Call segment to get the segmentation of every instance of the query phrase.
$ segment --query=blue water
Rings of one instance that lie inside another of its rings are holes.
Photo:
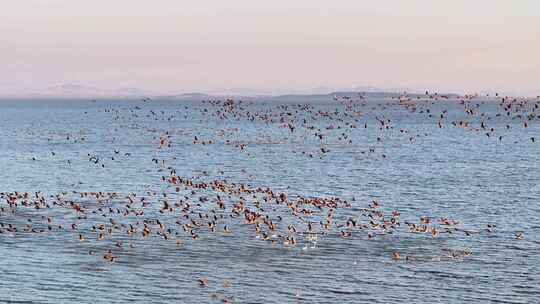
[[[215,104],[176,100],[143,102],[138,100],[58,101],[0,101],[0,178],[1,182],[0,217],[0,303],[220,303],[226,300],[236,303],[489,303],[537,303],[540,295],[540,125],[536,117],[535,100],[513,107],[509,116],[496,100],[474,99],[462,103],[458,100],[413,99],[417,109],[407,108],[396,99],[378,97],[358,100],[253,101]],[[243,184],[247,189],[270,188],[275,194],[286,193],[291,203],[300,198],[339,198],[348,202],[335,208],[302,206],[315,213],[295,215],[284,203],[264,202],[262,193],[233,193],[209,188],[201,189],[168,183],[173,168],[177,176],[197,183],[219,181],[236,190]],[[251,210],[270,217],[279,227],[271,233],[275,243],[268,242],[240,217],[231,217],[232,207],[242,201]],[[384,230],[371,227],[369,215],[380,210],[389,221],[393,211],[399,211],[399,228]],[[411,232],[405,222],[421,225],[420,217],[430,217],[429,228],[438,227],[439,235]],[[192,219],[203,226],[192,228],[199,238],[195,240],[181,227]],[[114,232],[100,241],[92,227],[101,224]],[[459,222],[452,233],[444,233],[441,216]],[[330,211],[334,215],[330,230],[325,232],[320,225]],[[361,229],[343,226],[350,217],[367,226]],[[206,226],[214,214],[220,215],[215,233]],[[84,217],[68,206],[70,202],[80,204],[85,210]],[[106,197],[81,197],[82,192],[104,192]],[[10,206],[6,199],[18,190],[17,206]],[[153,232],[145,238],[141,234],[145,219]],[[164,223],[169,239],[164,238],[154,220]],[[318,234],[307,235],[307,221],[312,221]],[[224,200],[225,210],[216,209],[216,194]],[[165,199],[172,205],[172,211],[159,212]],[[126,234],[129,224],[139,228],[134,237]],[[284,235],[294,236],[298,244],[285,244]],[[467,129],[450,124],[461,120],[470,122]],[[144,210],[144,215],[122,214],[126,210]],[[111,262],[103,258],[109,249],[117,259]],[[182,212],[186,200],[190,205],[187,220]],[[35,207],[36,193],[47,203]],[[199,286],[198,278],[208,278],[208,286]],[[351,237],[341,238],[341,231],[352,232]],[[287,232],[287,225],[295,226],[297,233]],[[128,194],[136,201],[128,208]],[[382,207],[369,208],[375,199]],[[488,224],[497,225],[491,232],[485,230]],[[466,114],[465,108],[474,108],[474,115]],[[138,201],[142,196],[149,203],[144,206]],[[400,260],[393,259],[393,252],[400,252]],[[36,232],[24,230],[29,223]],[[160,137],[168,138],[160,148]],[[30,192],[26,204],[23,192]],[[232,232],[223,232],[225,224]]]

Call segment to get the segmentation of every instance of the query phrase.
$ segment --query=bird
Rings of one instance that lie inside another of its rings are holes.
[[[198,279],[199,285],[202,286],[208,286],[208,278],[204,277],[202,277]]]

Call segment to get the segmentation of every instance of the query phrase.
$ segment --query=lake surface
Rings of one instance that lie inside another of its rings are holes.
[[[145,101],[137,100],[58,101],[48,100],[0,101],[0,176],[2,196],[0,218],[0,303],[220,303],[224,301],[248,303],[539,303],[540,287],[540,125],[536,117],[538,100],[506,100],[426,97],[404,99],[354,96],[335,100],[202,102],[174,100]],[[246,209],[260,216],[257,224],[246,222]],[[140,234],[145,224],[152,231],[147,236]],[[101,196],[80,194],[87,192],[103,192]],[[207,286],[201,286],[198,279],[208,279]],[[270,229],[268,222],[276,223],[277,229]],[[137,231],[128,236],[130,225]],[[113,261],[103,257],[110,251]],[[312,201],[303,205],[301,198]],[[217,208],[220,199],[225,207]]]

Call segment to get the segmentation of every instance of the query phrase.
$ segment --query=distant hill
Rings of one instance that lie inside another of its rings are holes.
[[[76,84],[61,84],[63,85],[52,86],[42,90],[29,94],[32,97],[57,98],[118,98],[141,97],[154,94],[152,92],[143,90],[136,88],[123,88],[111,90],[109,89],[104,89],[96,87]]]
[[[181,100],[192,101],[211,100],[216,99],[227,98],[224,96],[214,96],[202,93],[182,93],[184,94],[170,95],[166,95],[156,96],[153,98],[160,99],[170,99]]]
[[[404,92],[399,93],[395,92],[375,91],[371,92],[353,91],[339,91],[325,94],[296,94],[274,95],[212,95],[201,93],[190,93],[174,95],[152,97],[155,100],[171,100],[192,101],[215,100],[224,100],[230,98],[247,101],[288,102],[294,103],[313,102],[325,102],[335,100],[342,100],[347,97],[356,100],[360,98],[375,99],[384,99],[395,98],[403,96]],[[410,94],[406,94],[409,98],[425,97],[425,94],[412,93]],[[460,95],[456,94],[439,94],[439,96],[445,96],[454,98]]]
[[[232,98],[246,100],[275,101],[303,102],[310,101],[325,101],[344,98],[348,97],[356,99],[362,96],[369,98],[388,98],[400,96],[407,90],[403,89],[395,89],[389,90],[379,89],[375,87],[358,87],[351,90],[340,90],[332,92],[331,88],[323,87],[319,87],[309,90],[278,90],[273,92],[262,90],[237,88],[239,89],[218,90],[214,90],[207,93],[193,92],[174,94],[157,94],[153,92],[136,88],[103,89],[98,87],[75,84],[63,84],[55,86],[51,86],[41,90],[28,90],[24,92],[18,91],[13,94],[4,94],[4,96],[16,96],[28,98],[66,98],[78,99],[111,98],[134,99],[146,97],[150,97],[157,100],[178,100],[193,101],[212,100]],[[425,94],[412,93],[407,95],[412,97],[421,96]],[[455,94],[443,94],[449,96],[458,96]]]
[[[65,84],[61,85],[48,87],[44,92],[39,92],[38,95],[48,96],[55,97],[96,97],[105,95],[105,91],[98,89],[99,88],[72,84]]]

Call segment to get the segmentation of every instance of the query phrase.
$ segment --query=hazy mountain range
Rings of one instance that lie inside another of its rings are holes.
[[[274,97],[294,99],[299,96],[316,96],[318,95],[328,97],[328,95],[339,94],[335,92],[341,92],[345,94],[356,94],[361,92],[376,93],[401,93],[405,92],[410,93],[424,94],[425,90],[421,89],[401,88],[382,88],[371,86],[361,86],[350,88],[317,87],[308,89],[265,89],[243,88],[220,88],[208,90],[179,91],[155,91],[136,88],[102,89],[98,87],[76,84],[64,84],[48,87],[41,89],[31,89],[22,87],[18,87],[10,83],[0,83],[0,98],[72,98],[76,99],[87,98],[91,99],[102,98],[140,98],[144,97],[184,99],[195,100],[209,99],[213,97],[262,97],[269,98]],[[540,92],[511,92],[502,90],[497,92],[501,95],[522,95],[537,96]],[[482,94],[489,93],[494,94],[498,90],[484,90],[479,92]],[[441,92],[441,94],[448,94],[448,92]]]
[[[349,91],[352,92],[410,92],[414,91],[406,88],[380,88],[369,86],[361,86],[353,88],[343,88],[317,87],[309,89],[265,89],[243,88],[220,88],[208,90],[176,91],[161,92],[134,88],[104,89],[98,87],[75,84],[65,84],[47,87],[42,89],[15,88],[14,86],[0,83],[0,97],[42,98],[130,98],[139,97],[176,98],[180,97],[201,99],[210,96],[271,96],[294,95],[326,95],[335,92]]]
[[[54,98],[87,98],[120,97],[134,97],[152,95],[152,92],[134,88],[126,88],[114,89],[114,90],[76,84],[61,84],[63,85],[52,86],[42,89],[23,89],[7,91],[9,90],[0,90],[0,96],[27,97],[41,97],[45,98],[49,97]]]

